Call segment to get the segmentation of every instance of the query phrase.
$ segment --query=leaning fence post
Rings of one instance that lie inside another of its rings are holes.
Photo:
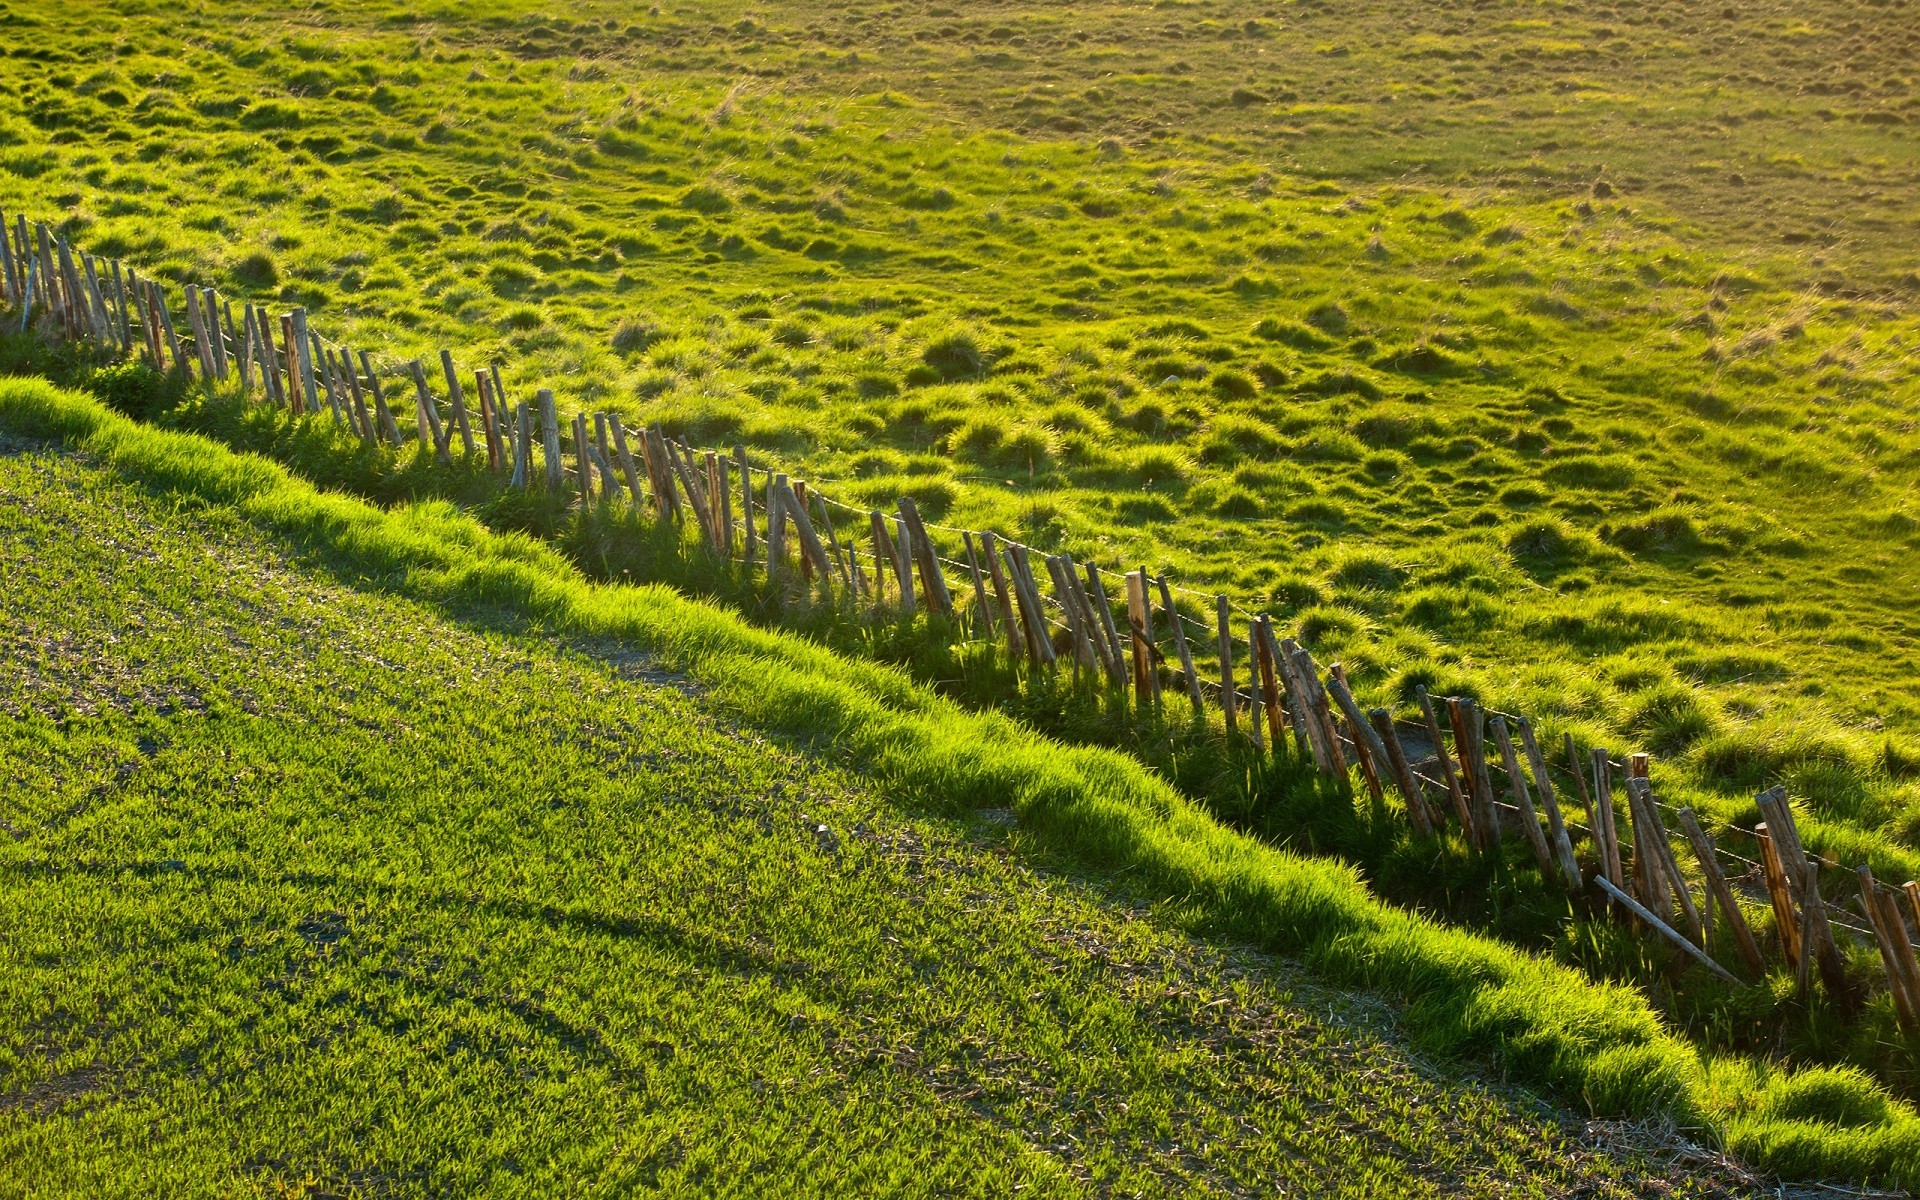
[[[459,377],[450,350],[443,348],[440,352],[440,360],[449,390],[452,420],[462,439],[463,454],[469,459],[475,454],[475,443]]]
[[[1582,877],[1561,810],[1531,723],[1523,716],[1517,719],[1522,742],[1535,785],[1547,814],[1552,842],[1564,877],[1570,887],[1579,888]]]
[[[1719,863],[1713,841],[1700,825],[1692,809],[1688,807],[1678,810],[1677,818],[1682,830],[1700,862],[1707,885],[1725,914],[1725,923],[1732,931],[1737,947],[1750,970],[1757,976],[1765,974],[1765,962],[1757,942]]]
[[[1910,1033],[1920,1031],[1920,1009],[1915,992],[1920,986],[1920,979],[1909,978],[1905,964],[1913,958],[1904,925],[1896,911],[1889,912],[1889,907],[1879,893],[1879,887],[1869,867],[1861,864],[1856,871],[1861,887],[1861,907],[1879,949],[1898,1021],[1903,1029]],[[1904,957],[1899,951],[1905,947]]]
[[[1477,835],[1469,803],[1455,768],[1453,755],[1449,752],[1436,715],[1432,699],[1423,683],[1415,686],[1415,694],[1427,732],[1456,816],[1469,842],[1476,842]]]
[[[1396,785],[1401,792],[1416,833],[1421,838],[1430,838],[1434,831],[1423,792],[1408,760],[1389,711],[1383,708],[1373,708],[1366,714],[1386,753],[1387,760],[1394,773]]]
[[[1555,870],[1554,861],[1543,833],[1523,775],[1504,716],[1495,713],[1491,719],[1491,726],[1502,757],[1502,764],[1509,777],[1510,792],[1518,809],[1523,832],[1543,876],[1551,876]]]
[[[1184,632],[1183,619],[1173,603],[1169,586],[1164,574],[1157,577],[1156,582],[1163,609],[1166,614],[1173,633],[1177,655],[1181,663],[1184,684],[1196,717],[1204,712],[1204,701],[1192,654]]]
[[[1006,574],[1002,567],[997,537],[992,531],[982,531],[982,551],[985,557],[1003,630],[1005,634],[1011,663],[1017,663],[1023,654],[1022,635],[1017,627]],[[1033,659],[1038,660],[1037,652],[1033,652]]]

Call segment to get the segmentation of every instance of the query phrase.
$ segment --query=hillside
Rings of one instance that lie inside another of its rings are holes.
[[[713,446],[742,441],[861,503],[913,494],[928,515],[1114,565],[1143,564],[1269,612],[1374,699],[1404,705],[1419,682],[1551,718],[1585,742],[1646,748],[1672,764],[1675,793],[1736,821],[1756,788],[1782,782],[1833,828],[1816,836],[1836,852],[1919,876],[1914,624],[1915,316],[1911,291],[1911,81],[1870,65],[1912,36],[1899,3],[1841,11],[1810,1],[1761,11],[1432,9],[1187,4],[1093,12],[1072,31],[1041,9],[791,12],[692,6],[661,12],[501,5],[454,20],[351,11],[87,14],[15,3],[0,207],[61,214],[72,238],[162,274],[312,309],[332,333],[387,364],[449,348],[466,369],[497,361],[515,398],[551,385],[563,404],[615,409]],[[1855,76],[1828,86],[1796,74],[1849,53]],[[1367,147],[1432,158],[1410,174]]]
[[[885,797],[843,761],[742,727],[701,685],[620,643],[543,635],[498,610],[450,610],[359,587],[350,564],[293,548],[230,508],[133,482],[96,458],[9,439],[0,455],[0,645],[11,664],[0,699],[6,838],[1,844],[0,1195],[848,1194],[1249,1195],[1301,1187],[1317,1195],[1734,1195],[1734,1178],[1669,1168],[1627,1130],[1582,1123],[1514,1090],[1446,1076],[1405,1048],[1390,1008],[1318,987],[1285,960],[1191,942],[1123,895],[1059,867],[1002,812],[954,819]]]
[[[605,1051],[597,1088],[686,1066],[682,1102],[737,1063],[791,1061],[791,1107],[755,1127],[774,1146],[823,1146],[791,1169],[798,1189],[938,1190],[956,1179],[1124,1193],[1342,1182],[1358,1190],[1577,1190],[1592,1175],[1650,1171],[1646,1139],[1455,1078],[1491,1065],[1554,1106],[1674,1124],[1755,1168],[1864,1184],[1920,1181],[1920,101],[1910,0],[1719,6],[1161,0],[1146,5],[692,2],[178,9],[0,3],[0,415],[32,503],[69,506],[3,548],[29,591],[46,592],[14,638],[20,715],[0,767],[63,838],[122,797],[224,866],[189,882],[188,853],[137,859],[137,877],[229,914],[265,828],[287,837],[275,876],[296,937],[148,950],[156,984],[103,965],[107,1005],[135,1032],[40,1063],[43,1029],[78,1027],[61,1004],[4,1038],[30,1131],[48,1104],[155,1070],[171,1088],[224,1079],[203,1045],[252,1065],[305,1062],[254,1004],[335,968],[326,1005],[357,1014],[425,959],[434,1002],[499,1003],[568,1053]],[[80,519],[45,455],[78,465],[114,521],[188,529],[178,546],[138,548],[159,565],[70,566],[97,553],[45,532]],[[1402,1141],[1327,1151],[1313,1104],[1297,1111],[1249,1080],[1287,1069],[1331,1110]],[[868,1090],[836,1055],[907,1073],[930,1095],[902,1155],[872,1140],[908,1094]],[[726,1116],[662,1117],[654,1167],[781,1090],[758,1072]],[[1433,1121],[1393,1113],[1342,1037],[1431,1089]],[[312,1190],[380,1191],[337,1163],[372,1145],[365,1130],[318,1134]],[[214,771],[147,725],[209,726],[259,768]],[[677,1161],[660,1188],[762,1171],[751,1144]],[[507,958],[489,958],[487,934],[435,924],[421,895],[494,913]],[[302,353],[275,363],[304,400],[228,365],[258,358],[256,333]],[[606,982],[577,982],[533,927],[569,929]],[[509,1088],[460,1121],[488,1139],[524,1105]],[[920,912],[918,871],[951,871],[964,904]],[[177,998],[238,1015],[187,1048]],[[1283,1068],[1268,1034],[1334,1006]],[[715,968],[765,979],[739,998],[685,982]],[[75,942],[45,925],[36,959],[63,980]],[[617,991],[662,955],[671,980],[652,1001]],[[670,1011],[704,1043],[627,1036]],[[1017,1181],[982,1166],[1023,1144],[1042,1164]],[[1089,1007],[1052,1011],[1061,975],[1090,981]],[[1203,1004],[1254,1004],[1237,1033],[1219,1033]],[[257,1154],[240,1171],[263,1189],[296,1185]],[[1141,998],[1149,960],[1188,1009]],[[397,906],[419,935],[380,940],[380,905]],[[377,895],[293,911],[342,880]],[[392,1051],[462,1064],[476,1042]],[[767,997],[796,1044],[765,1052]],[[462,980],[432,952],[443,933],[463,946]],[[21,900],[30,922],[56,920],[55,892]]]

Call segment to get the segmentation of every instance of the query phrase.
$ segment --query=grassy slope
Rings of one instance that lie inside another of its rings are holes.
[[[711,702],[751,723],[836,743],[885,790],[951,811],[970,805],[1009,806],[1040,841],[1082,863],[1120,870],[1147,894],[1179,898],[1174,911],[1210,933],[1303,952],[1322,974],[1339,981],[1379,986],[1411,1002],[1409,1025],[1425,1045],[1449,1051],[1494,1051],[1509,1069],[1577,1093],[1599,1112],[1663,1110],[1706,1121],[1739,1153],[1788,1172],[1904,1180],[1920,1167],[1920,1120],[1855,1073],[1828,1070],[1773,1074],[1734,1060],[1706,1061],[1662,1030],[1637,993],[1586,982],[1570,970],[1382,907],[1347,869],[1271,850],[1219,829],[1123,755],[1053,746],[996,717],[965,714],[924,694],[890,670],[849,662],[785,636],[763,633],[665,590],[587,585],[551,552],[523,538],[495,536],[437,504],[382,513],[356,501],[320,495],[265,461],[233,455],[201,439],[147,429],[110,414],[95,401],[27,381],[0,385],[0,414],[16,432],[63,436],[152,488],[232,504],[242,515],[333,559],[333,570],[444,604],[505,606],[546,628],[623,638],[710,689]]]
[[[431,19],[351,11],[91,14],[15,4],[16,69],[1,89],[0,203],[65,211],[74,237],[175,273],[316,306],[322,325],[379,350],[500,356],[516,389],[551,382],[572,400],[642,412],[707,441],[742,437],[878,503],[911,488],[931,513],[1257,598],[1379,698],[1404,699],[1414,681],[1487,694],[1594,742],[1649,748],[1676,765],[1662,786],[1733,821],[1757,785],[1784,780],[1826,824],[1813,841],[1894,875],[1920,875],[1913,628],[1914,314],[1910,295],[1878,289],[1909,272],[1912,125],[1910,80],[1872,74],[1911,35],[1898,4],[1852,12],[1808,0],[1714,17],[1673,6],[1400,12],[1394,5],[1095,9],[1071,30],[1042,10],[787,13],[690,6],[651,16],[581,4],[548,16],[508,3]],[[1815,245],[1780,208],[1860,188]],[[1394,173],[1375,145],[1429,160],[1446,189]],[[1623,196],[1575,197],[1603,147]],[[1144,125],[1212,132],[1216,138],[1145,137]],[[1856,77],[1834,83],[1823,65],[1851,54]],[[1216,103],[1244,83],[1266,100]],[[1661,196],[1706,224],[1674,221]]]
[[[997,824],[904,811],[842,763],[754,735],[699,688],[622,644],[556,641],[500,610],[462,613],[340,584],[356,556],[301,557],[230,508],[173,490],[131,485],[103,463],[13,443],[0,445],[0,646],[13,666],[0,686],[0,915],[0,1195],[1010,1194],[1235,1195],[1302,1187],[1317,1195],[1717,1194],[1723,1184],[1588,1149],[1523,1094],[1442,1080],[1377,1033],[1378,1022],[1261,955],[1204,951],[1100,891],[1029,867],[1045,849]]]

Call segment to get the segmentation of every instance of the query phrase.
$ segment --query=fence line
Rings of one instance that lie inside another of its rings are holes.
[[[265,306],[242,300],[241,317],[215,289],[184,285],[181,330],[162,284],[117,261],[75,251],[48,226],[0,214],[0,295],[18,311],[23,334],[37,313],[51,334],[117,351],[207,385],[232,381],[298,420],[326,413],[365,443],[404,447],[407,386],[414,439],[444,463],[481,456],[509,490],[540,491],[611,505],[624,497],[636,512],[697,530],[706,552],[820,602],[912,617],[922,605],[958,636],[1000,644],[1015,668],[1072,675],[1162,717],[1184,690],[1194,715],[1263,754],[1309,757],[1321,774],[1362,785],[1377,799],[1395,789],[1418,836],[1440,836],[1453,822],[1472,845],[1493,852],[1517,824],[1545,876],[1580,894],[1589,888],[1571,838],[1585,833],[1613,909],[1705,960],[1717,898],[1752,975],[1766,970],[1738,898],[1727,884],[1722,858],[1763,881],[1781,953],[1808,988],[1814,958],[1830,991],[1844,993],[1832,926],[1878,944],[1902,1025],[1920,1031],[1920,972],[1907,949],[1916,944],[1892,895],[1903,895],[1920,926],[1920,882],[1890,890],[1857,868],[1865,926],[1820,892],[1817,868],[1845,869],[1804,849],[1783,788],[1760,795],[1759,861],[1717,847],[1688,810],[1668,805],[1653,793],[1645,754],[1620,762],[1595,749],[1584,768],[1569,734],[1559,785],[1526,717],[1416,688],[1420,720],[1358,707],[1339,662],[1323,666],[1294,638],[1275,638],[1270,619],[1223,594],[1200,593],[1139,570],[1119,573],[991,533],[926,522],[909,496],[899,498],[891,514],[842,502],[748,454],[744,446],[706,450],[667,435],[658,422],[628,431],[617,414],[580,412],[563,421],[549,389],[511,406],[497,364],[472,372],[475,412],[450,352],[438,355],[445,400],[433,393],[426,363],[359,352],[312,329],[301,307],[273,317]],[[1698,905],[1659,814],[1680,822],[1703,877]],[[1568,782],[1587,809],[1587,823],[1566,819],[1557,797]],[[1631,858],[1623,857],[1615,772],[1627,791]],[[1214,604],[1213,625],[1180,611],[1174,593]],[[935,531],[962,539],[966,559],[947,556],[932,537]],[[1125,617],[1116,622],[1112,583]],[[1032,566],[1042,561],[1051,593]],[[835,509],[855,518],[836,526]]]

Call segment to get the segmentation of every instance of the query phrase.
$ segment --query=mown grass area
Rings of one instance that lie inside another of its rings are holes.
[[[469,366],[498,357],[517,397],[550,383],[567,403],[620,409],[707,442],[745,441],[857,502],[911,493],[935,520],[989,527],[1112,565],[1143,564],[1266,607],[1327,660],[1344,659],[1364,699],[1406,701],[1413,684],[1482,696],[1592,743],[1652,750],[1669,797],[1742,821],[1758,786],[1781,781],[1807,803],[1814,844],[1901,876],[1920,875],[1912,568],[1916,325],[1910,293],[1912,84],[1896,53],[1913,36],[1902,4],[1850,9],[1808,1],[1710,12],[1667,6],[1472,9],[1230,4],[1098,9],[1064,19],[1032,8],[840,10],[474,6],[425,16],[361,9],[77,12],[12,3],[10,73],[0,90],[0,205],[59,216],[75,240],[171,274],[314,309],[319,326],[379,352],[415,355],[446,344]]]
[[[832,747],[887,795],[953,814],[980,807],[1007,809],[1037,843],[1087,869],[1113,873],[1137,894],[1166,899],[1168,916],[1210,936],[1299,953],[1327,981],[1380,989],[1407,1002],[1406,1028],[1422,1047],[1450,1054],[1491,1054],[1515,1077],[1542,1081],[1597,1112],[1659,1113],[1702,1126],[1742,1158],[1796,1176],[1831,1176],[1909,1184],[1920,1157],[1920,1119],[1857,1070],[1801,1069],[1700,1052],[1672,1036],[1637,993],[1381,904],[1348,868],[1279,851],[1222,829],[1127,755],[1055,744],[997,716],[965,713],[888,669],[845,659],[789,635],[765,632],[665,589],[588,584],[555,551],[523,536],[495,535],[442,504],[406,505],[388,514],[351,499],[322,495],[264,459],[234,455],[210,441],[135,425],[88,398],[28,380],[0,384],[0,415],[16,434],[59,437],[148,488],[190,505],[211,500],[318,556],[339,576],[464,612],[475,606],[555,632],[616,639],[706,688],[708,702],[751,726]]]
[[[292,547],[225,502],[128,478],[108,460],[0,438],[0,743],[0,1163],[0,1195],[993,1195],[1585,1195],[1736,1195],[1739,1176],[1665,1166],[1628,1135],[1589,1129],[1522,1092],[1445,1077],[1403,1047],[1389,1011],[1326,991],[1284,961],[1190,942],[1118,886],[1088,883],[1004,811],[978,817],[880,788],[840,751],[761,735],[701,684],[625,641],[543,631],[511,605],[435,605],[367,584],[364,552]]]

